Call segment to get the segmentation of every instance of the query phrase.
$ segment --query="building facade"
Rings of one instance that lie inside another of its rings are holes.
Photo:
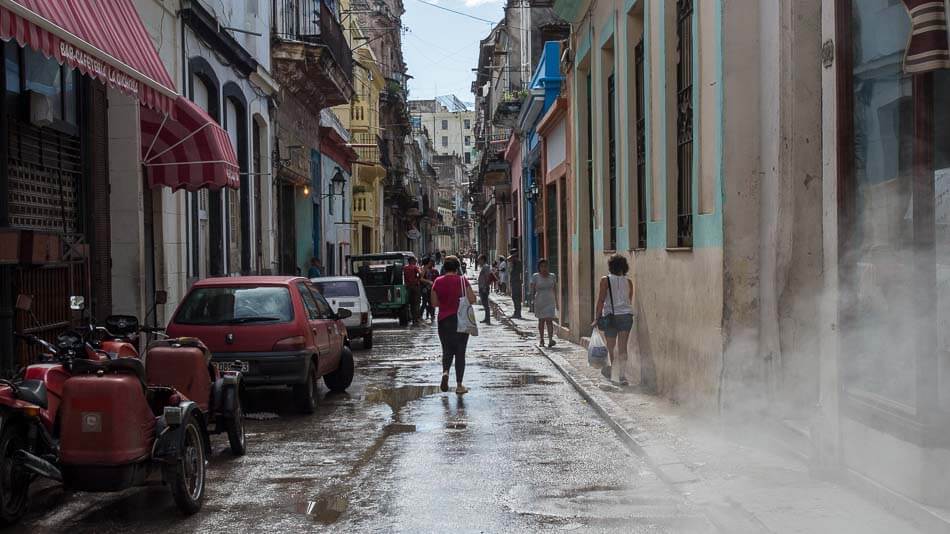
[[[413,128],[426,128],[432,137],[433,148],[438,155],[457,155],[462,161],[467,173],[472,171],[474,158],[474,134],[475,112],[470,110],[455,95],[450,95],[427,100],[409,100],[409,106]]]

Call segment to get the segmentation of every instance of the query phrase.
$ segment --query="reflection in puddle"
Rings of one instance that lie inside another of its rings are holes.
[[[298,503],[295,507],[296,512],[305,514],[312,517],[323,524],[331,524],[337,521],[346,511],[349,505],[349,501],[347,497],[339,493],[334,492],[321,497],[317,500]]]
[[[398,413],[405,405],[414,400],[420,399],[425,396],[435,394],[440,392],[439,387],[434,385],[405,385],[397,388],[378,389],[367,392],[365,399],[369,402],[384,403],[390,406],[394,413]]]

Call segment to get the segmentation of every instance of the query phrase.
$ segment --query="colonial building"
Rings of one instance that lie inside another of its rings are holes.
[[[322,116],[322,110],[349,102],[353,93],[353,57],[350,44],[342,28],[338,5],[322,0],[278,0],[272,3],[272,49],[275,78],[280,85],[279,105],[275,127],[276,135],[275,187],[279,190],[277,211],[280,258],[279,271],[286,274],[306,273],[311,258],[318,258],[332,271],[340,265],[340,242],[350,242],[348,237],[340,239],[340,210],[350,203],[340,200],[341,187],[348,189],[348,184],[340,185],[333,159],[320,155],[342,142],[337,139],[329,139],[324,143],[323,136],[334,132],[335,118]],[[339,135],[348,136],[343,128],[337,128]],[[331,246],[327,247],[327,237],[331,238]]]

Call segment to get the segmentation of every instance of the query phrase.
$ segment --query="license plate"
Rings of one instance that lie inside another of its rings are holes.
[[[249,363],[241,361],[236,361],[232,362],[217,362],[216,364],[220,372],[240,372],[245,373],[249,371]]]

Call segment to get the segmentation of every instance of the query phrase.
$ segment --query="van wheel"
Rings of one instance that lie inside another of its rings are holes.
[[[181,443],[179,447],[179,456],[174,463],[165,466],[163,474],[165,482],[170,486],[171,492],[178,508],[186,515],[191,515],[199,511],[203,503],[206,472],[206,454],[202,429],[194,417],[189,417],[182,429]]]
[[[407,305],[402,308],[399,314],[399,326],[406,326],[409,324],[410,320],[411,311],[410,307]]]
[[[369,334],[365,335],[362,339],[363,349],[368,350],[372,349],[373,345],[373,335],[371,331]]]
[[[325,376],[324,380],[327,386],[332,392],[337,393],[343,392],[351,385],[354,375],[354,360],[352,352],[349,347],[343,347],[341,355],[339,367],[333,372]]]
[[[299,411],[304,414],[311,414],[316,411],[317,403],[317,365],[315,361],[311,363],[308,374],[308,378],[306,382],[302,384],[297,384],[293,386],[293,395]]]
[[[18,522],[25,512],[28,504],[28,491],[30,483],[30,474],[20,467],[13,457],[16,452],[26,446],[26,438],[20,426],[15,424],[7,426],[0,437],[0,525],[12,525]]]

